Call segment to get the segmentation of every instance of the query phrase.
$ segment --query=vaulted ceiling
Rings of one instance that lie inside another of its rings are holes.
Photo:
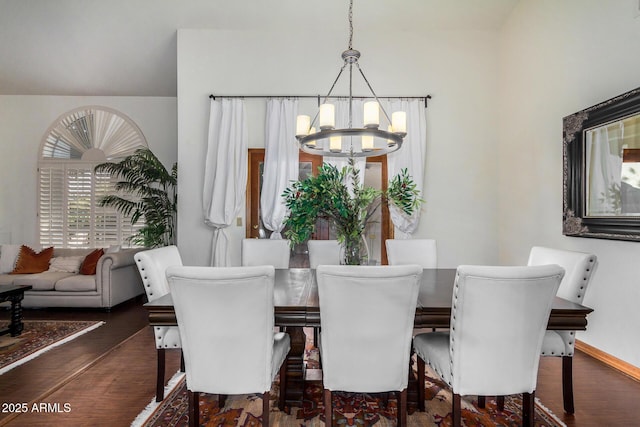
[[[172,96],[176,96],[176,30],[182,28],[205,29],[279,29],[288,27],[308,31],[344,31],[348,35],[347,0],[0,0],[0,95]],[[518,0],[354,0],[354,29],[370,31],[429,31],[433,29],[460,29],[495,30],[501,27]]]

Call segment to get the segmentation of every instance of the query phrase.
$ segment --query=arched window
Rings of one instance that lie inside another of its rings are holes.
[[[38,165],[38,221],[40,244],[44,246],[69,247],[105,247],[110,245],[126,243],[126,239],[142,225],[131,226],[130,218],[125,217],[112,208],[99,206],[100,199],[105,195],[114,193],[115,180],[109,174],[94,174],[94,166],[104,162],[115,162],[134,153],[137,148],[147,148],[147,143],[140,129],[132,120],[116,110],[99,106],[85,106],[65,113],[52,124],[43,137]]]

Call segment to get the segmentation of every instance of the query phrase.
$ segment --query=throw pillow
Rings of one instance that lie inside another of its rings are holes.
[[[37,253],[31,248],[22,244],[15,267],[11,274],[27,274],[44,272],[48,270],[50,261],[52,257],[54,249],[52,246]]]
[[[115,253],[120,251],[121,249],[121,245],[111,245],[106,249],[105,253]]]
[[[61,272],[78,273],[82,262],[83,262],[84,256],[70,256],[68,257],[55,257],[51,259],[50,266],[48,271],[57,272]]]
[[[2,244],[0,247],[0,274],[9,273],[14,270],[17,258],[20,251],[21,245],[15,244]]]
[[[87,255],[82,263],[79,273],[85,275],[92,275],[96,274],[96,269],[98,261],[104,254],[104,250],[100,248],[101,249],[96,249]]]

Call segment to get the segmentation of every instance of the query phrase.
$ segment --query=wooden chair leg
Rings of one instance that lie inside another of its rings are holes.
[[[425,363],[420,356],[417,356],[417,375],[418,397],[418,410],[424,413],[425,409]]]
[[[189,427],[199,427],[199,393],[188,390],[188,403],[189,407],[188,409]]]
[[[280,368],[279,374],[280,384],[280,388],[279,401],[278,406],[280,411],[284,411],[285,405],[287,385],[287,359],[286,357]]]
[[[388,408],[389,398],[390,393],[388,392],[384,392],[382,393],[371,393],[371,397],[376,397],[380,399],[381,407],[385,409]]]
[[[263,427],[269,427],[269,421],[270,416],[269,405],[269,391],[266,392],[262,394],[263,412],[263,421],[262,423]]]
[[[486,398],[487,397],[478,395],[478,407],[482,409],[484,409],[486,405]]]
[[[535,390],[531,393],[523,393],[522,417],[523,423],[522,422],[523,427],[534,427],[534,406]]]
[[[497,408],[500,412],[504,411],[505,396],[498,396],[496,397],[497,403]]]
[[[330,427],[332,426],[332,413],[333,415],[332,406],[332,395],[331,390],[325,389],[324,390],[324,395],[325,417],[325,426]]]
[[[573,356],[562,356],[562,374],[563,396],[564,409],[566,413],[570,414],[574,414],[574,399],[573,395],[572,372],[572,364]]]
[[[398,405],[398,426],[403,427],[407,426],[407,388],[399,392],[398,395],[399,404]]]
[[[313,330],[314,336],[313,340],[313,344],[316,349],[319,349],[320,341],[320,327],[314,327]],[[318,360],[319,368],[322,369],[322,356],[320,352],[318,352],[319,359]]]
[[[185,368],[184,355],[183,351],[181,349],[181,357],[180,368],[180,372],[185,372]]]
[[[453,427],[460,427],[462,426],[461,419],[461,397],[458,393],[453,393],[452,410],[453,423]]]
[[[164,397],[164,387],[165,365],[165,349],[161,348],[157,350],[157,371],[156,394],[156,402],[162,401]]]

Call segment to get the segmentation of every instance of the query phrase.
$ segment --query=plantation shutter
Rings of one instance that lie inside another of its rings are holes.
[[[62,247],[64,243],[64,223],[65,219],[64,210],[65,187],[64,170],[59,168],[41,167],[39,170],[39,215],[40,243],[47,247],[51,246]]]
[[[71,247],[105,247],[122,243],[131,235],[136,233],[144,224],[144,220],[138,221],[135,226],[131,226],[131,216],[118,213],[114,208],[98,206],[103,196],[115,193],[116,180],[106,173],[97,174],[92,171],[97,164],[86,164],[81,167],[75,164],[57,164],[39,168],[39,224],[40,244],[44,246]]]
[[[110,207],[102,207],[98,204],[104,196],[115,193],[116,179],[105,173],[94,173],[95,166],[106,161],[115,162],[133,153],[139,148],[147,148],[146,140],[135,123],[117,111],[104,107],[89,106],[76,109],[66,113],[53,123],[43,138],[41,145],[38,173],[38,221],[40,244],[44,246],[69,247],[105,247],[118,244],[128,244],[127,239],[144,226],[144,217],[133,227],[130,222],[131,217],[122,214]],[[131,195],[119,194],[131,199]]]
[[[120,221],[119,215],[115,209],[110,207],[101,207],[96,203],[94,205],[94,218],[95,226],[94,241],[92,246],[97,247],[106,247],[113,244],[118,244],[120,241],[120,235],[119,231]],[[109,174],[102,173],[94,175],[95,181],[94,185],[96,202],[98,202],[103,197],[113,193],[114,189],[114,184]]]
[[[67,208],[66,247],[85,247],[90,246],[91,222],[92,216],[91,208],[92,204],[92,192],[91,171],[86,169],[69,168],[66,173],[67,179]]]

